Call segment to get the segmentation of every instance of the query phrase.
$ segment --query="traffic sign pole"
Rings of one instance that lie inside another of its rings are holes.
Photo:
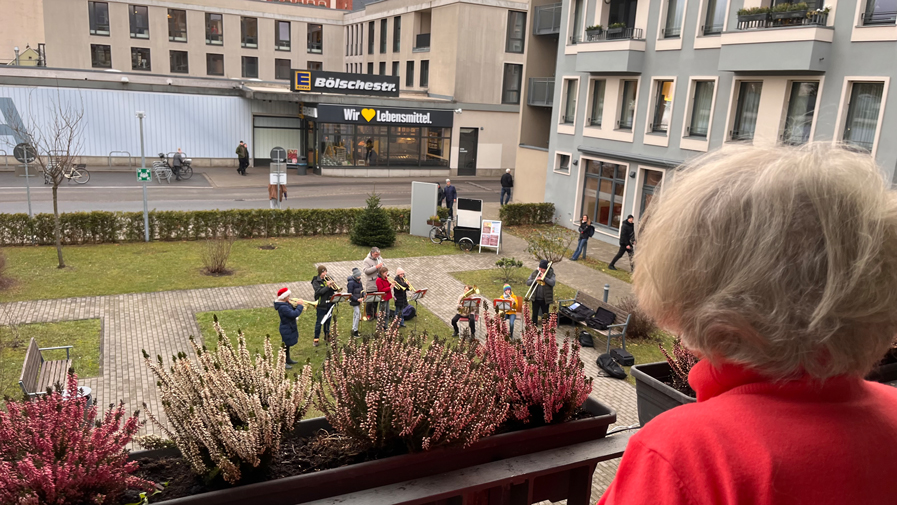
[[[141,168],[139,177],[143,180],[143,196],[144,218],[145,242],[149,242],[148,204],[147,199],[147,180],[145,176],[146,173],[144,135],[143,120],[145,116],[145,112],[139,111],[136,114],[139,120],[140,128],[141,152]]]
[[[15,158],[24,164],[26,181],[26,188],[28,207],[28,212],[29,218],[33,218],[32,208],[30,195],[29,164],[32,161],[36,160],[36,153],[34,149],[30,144],[24,142],[15,146],[13,153]]]
[[[26,155],[25,160],[25,165],[26,188],[28,207],[28,212],[29,218],[33,218],[32,208],[30,194],[29,168],[28,158]]]

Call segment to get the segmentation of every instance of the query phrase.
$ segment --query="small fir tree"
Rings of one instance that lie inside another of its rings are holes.
[[[371,193],[367,200],[367,207],[356,220],[355,225],[350,237],[352,243],[359,246],[385,248],[395,245],[396,233],[394,225],[389,215],[380,205],[380,196]]]

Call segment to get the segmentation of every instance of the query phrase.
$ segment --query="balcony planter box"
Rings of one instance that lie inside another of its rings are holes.
[[[620,27],[616,27],[618,28],[609,28],[606,30],[607,36],[608,38],[612,37],[616,35],[622,34],[625,29],[626,28]]]
[[[669,364],[665,361],[655,363],[636,365],[632,367],[630,371],[636,382],[637,404],[639,421],[642,426],[658,415],[677,406],[696,402],[696,398],[684,394],[673,388],[666,383],[670,378],[672,374]]]
[[[782,20],[801,19],[807,17],[807,10],[801,10],[799,11],[775,12],[770,13],[771,20],[777,21]]]
[[[758,13],[760,14],[738,15],[736,20],[740,23],[750,22],[765,21],[768,19],[769,13]]]
[[[605,437],[608,426],[616,421],[616,411],[589,397],[582,407],[594,417],[494,435],[480,440],[466,448],[445,448],[424,452],[390,457],[326,470],[208,492],[165,501],[166,505],[241,505],[247,503],[258,503],[268,505],[289,505],[309,502],[458,470],[500,460],[580,443]],[[534,501],[547,500],[558,501],[567,497],[556,494],[558,487],[549,482],[536,483],[534,490]],[[296,427],[299,437],[312,435],[321,429],[331,429],[324,417],[301,421]],[[178,453],[170,450],[138,451],[130,455],[130,460],[159,459]]]
[[[602,34],[604,30],[602,29],[599,29],[595,30],[586,30],[586,34],[587,40],[589,40],[594,39],[598,37]]]

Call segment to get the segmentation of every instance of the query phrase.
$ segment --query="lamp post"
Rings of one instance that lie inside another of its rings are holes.
[[[146,170],[145,157],[145,151],[144,132],[143,121],[145,117],[145,112],[139,111],[135,113],[139,120],[140,130],[141,154],[141,171]],[[146,180],[143,180],[143,198],[144,218],[145,242],[149,242],[148,204],[147,203],[147,184]]]

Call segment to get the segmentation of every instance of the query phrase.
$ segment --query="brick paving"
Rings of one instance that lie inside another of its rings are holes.
[[[141,408],[143,403],[165,420],[155,392],[155,380],[143,361],[141,350],[145,348],[151,356],[161,355],[166,361],[179,352],[191,354],[188,336],[201,334],[194,315],[200,312],[269,307],[277,288],[287,285],[299,298],[310,299],[314,296],[307,280],[272,284],[148,293],[17,302],[5,304],[13,320],[20,324],[99,318],[102,322],[100,377],[84,379],[81,383],[93,389],[97,404],[104,405],[123,399],[130,410]],[[447,322],[454,316],[458,296],[464,287],[450,273],[492,268],[499,255],[484,252],[476,254],[384,259],[392,272],[402,267],[416,288],[428,288],[428,294],[421,304]],[[627,426],[637,423],[637,409],[634,388],[626,382],[603,377],[595,363],[599,350],[586,348],[581,353],[587,375],[594,378],[592,396],[617,410],[617,426]],[[610,284],[610,302],[630,294],[630,285],[581,264],[565,261],[555,266],[559,282],[601,298],[605,284]],[[505,234],[502,256],[512,256],[524,261],[525,267],[533,269],[538,265],[525,251],[526,243],[519,238]],[[593,499],[597,499],[613,478],[618,464],[617,460],[598,464],[593,483]],[[346,279],[354,267],[360,267],[360,260],[326,264],[335,279]],[[155,426],[147,423],[141,433],[162,435]],[[483,339],[483,325],[477,324],[478,338]],[[562,327],[561,337],[569,333]]]

